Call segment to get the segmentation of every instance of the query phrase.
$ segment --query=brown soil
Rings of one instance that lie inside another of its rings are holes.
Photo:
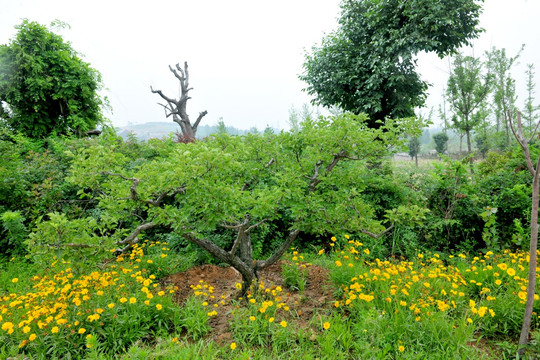
[[[224,295],[225,305],[219,307],[219,316],[211,317],[210,324],[213,329],[210,337],[221,344],[231,340],[231,335],[229,327],[229,323],[232,317],[231,313],[234,305],[230,304],[236,293],[235,284],[240,283],[242,279],[240,273],[231,267],[221,267],[214,265],[201,265],[180,273],[171,275],[161,280],[162,285],[176,287],[175,300],[181,304],[193,293],[191,286],[195,286],[202,281],[214,288],[214,296],[218,302]],[[308,272],[305,290],[301,293],[297,291],[292,291],[285,286],[282,275],[282,265],[290,262],[282,260],[263,270],[260,276],[259,280],[264,282],[265,287],[280,286],[285,290],[286,302],[290,307],[298,325],[304,328],[308,326],[314,315],[314,310],[321,310],[328,309],[335,300],[332,295],[331,287],[328,283],[328,270],[316,265],[311,265],[307,267]]]

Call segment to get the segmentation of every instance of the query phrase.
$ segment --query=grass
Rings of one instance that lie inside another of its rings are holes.
[[[261,283],[253,285],[246,298],[238,301],[225,299],[206,283],[192,284],[192,296],[181,306],[172,300],[175,288],[161,288],[154,273],[165,274],[172,264],[182,260],[167,252],[166,245],[145,244],[103,270],[76,274],[67,263],[57,262],[44,272],[17,258],[3,264],[0,276],[0,358],[30,356],[39,359],[69,358],[92,359],[259,359],[492,359],[515,358],[516,340],[520,330],[524,304],[524,288],[526,284],[527,256],[525,252],[489,252],[472,256],[461,254],[418,253],[414,259],[379,260],[359,241],[346,237],[335,240],[331,253],[309,254],[290,253],[293,267],[284,268],[284,280],[292,285],[288,289]],[[313,315],[307,322],[299,317],[301,304],[290,302],[288,296],[294,286],[299,292],[306,283],[304,265],[306,260],[327,268],[336,297],[328,305],[313,310]],[[210,325],[213,317],[229,316],[228,336],[219,340]],[[535,306],[533,338],[527,352],[529,357],[536,357],[540,352],[538,325],[540,308]]]

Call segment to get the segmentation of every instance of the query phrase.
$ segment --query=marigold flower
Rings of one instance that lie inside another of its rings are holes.
[[[5,322],[2,326],[2,330],[6,331],[10,331],[8,330],[13,329],[14,325],[13,323],[9,322]]]
[[[231,343],[230,346],[231,350],[237,349],[236,348],[237,346],[235,342]]]
[[[133,297],[132,296],[129,300],[130,305],[131,304],[136,303],[137,299]]]
[[[398,348],[399,353],[400,352],[404,352],[405,349],[404,346],[400,345]]]
[[[30,335],[29,338],[30,341],[34,341],[37,337],[37,335],[33,333],[33,334]]]
[[[158,310],[162,310],[162,308],[163,308],[161,304],[156,304],[157,311]]]
[[[280,326],[284,327],[283,328],[287,327],[287,322],[285,321],[281,321],[280,324]]]
[[[323,329],[328,330],[330,327],[331,326],[329,322],[325,322],[324,324],[323,322]]]

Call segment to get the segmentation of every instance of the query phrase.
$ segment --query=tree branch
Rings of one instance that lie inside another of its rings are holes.
[[[160,90],[154,90],[152,86],[150,86],[151,90],[152,93],[156,93],[160,95],[163,99],[170,103],[176,104],[178,102],[174,99],[170,98],[163,94],[164,93]]]
[[[181,235],[191,242],[195,244],[204,249],[217,258],[226,263],[233,266],[236,269],[242,274],[244,279],[249,281],[253,279],[253,273],[249,265],[245,263],[237,256],[225,251],[210,241],[205,239],[201,239],[197,237],[192,233],[185,233]]]
[[[259,226],[263,223],[267,221],[268,221],[268,219],[264,219],[255,224],[249,227],[244,231],[247,233],[248,233],[255,228]]]
[[[394,228],[394,224],[392,224],[392,225],[381,232],[382,233],[376,234],[367,230],[361,229],[359,229],[360,232],[369,236],[375,239],[377,239],[387,233]]]
[[[204,111],[199,113],[199,115],[195,122],[193,126],[194,131],[196,132],[198,126],[200,122],[205,115],[207,115],[208,112],[206,110]]]
[[[262,261],[260,260],[256,262],[256,269],[261,270],[273,264],[280,259],[283,254],[289,249],[291,245],[297,237],[300,232],[299,228],[298,229],[291,230],[286,241],[284,241],[278,249],[269,257],[265,260]]]

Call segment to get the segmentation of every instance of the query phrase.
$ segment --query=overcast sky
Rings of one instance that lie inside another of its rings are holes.
[[[289,109],[293,106],[300,107],[311,99],[301,90],[306,86],[297,77],[302,71],[304,51],[319,43],[324,34],[336,29],[340,0],[275,0],[271,1],[249,0],[199,0],[111,1],[95,0],[91,2],[68,0],[0,0],[0,44],[6,44],[16,33],[15,27],[24,17],[47,25],[56,18],[72,26],[59,32],[93,67],[101,72],[113,113],[108,115],[116,126],[159,121],[172,121],[165,118],[158,95],[150,93],[150,85],[171,97],[178,97],[178,83],[167,66],[188,61],[192,99],[188,103],[188,112],[194,120],[200,111],[209,110],[202,123],[213,126],[221,116],[226,124],[245,129],[255,126],[262,130],[266,125],[286,129]],[[514,55],[525,42],[526,47],[514,72],[519,92],[518,106],[524,102],[525,76],[526,63],[534,63],[537,68],[536,83],[540,86],[540,71],[539,26],[540,0],[486,0],[480,25],[487,30],[474,44],[474,54],[478,56],[491,47],[506,48],[509,55]],[[425,79],[434,85],[430,90],[428,105],[437,109],[448,74],[448,61],[429,54],[419,57],[419,69]],[[536,95],[540,104],[540,89]]]

